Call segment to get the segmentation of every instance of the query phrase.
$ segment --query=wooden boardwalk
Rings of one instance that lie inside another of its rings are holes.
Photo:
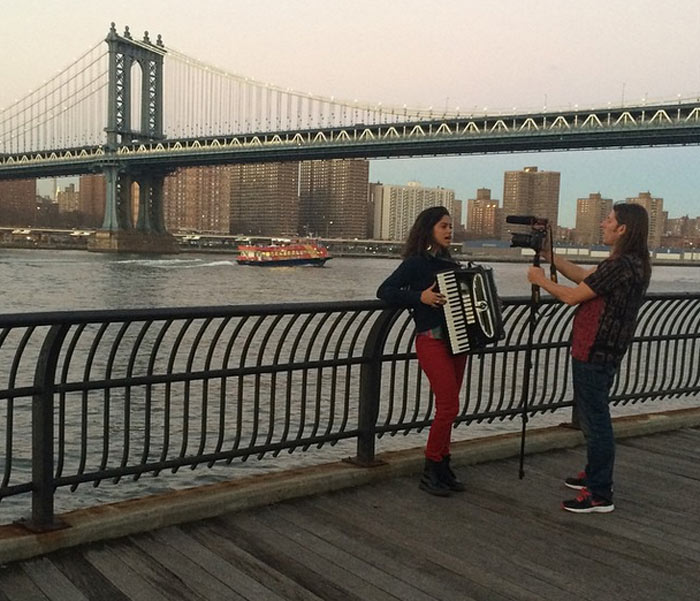
[[[446,499],[431,497],[418,489],[416,478],[399,478],[377,484],[284,503],[103,543],[97,543],[2,567],[0,571],[0,600],[112,601],[215,600],[460,601],[543,600],[650,601],[700,600],[700,428],[619,440],[616,474],[616,511],[610,514],[576,515],[559,510],[559,501],[575,494],[562,486],[562,478],[577,471],[584,462],[584,448],[554,451],[527,457],[525,480],[518,480],[517,459],[485,463],[460,470],[469,484],[467,492]]]

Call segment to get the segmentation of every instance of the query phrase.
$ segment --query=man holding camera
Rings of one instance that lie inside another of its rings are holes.
[[[549,251],[541,251],[543,258],[553,263],[557,270],[577,286],[561,285],[548,279],[541,267],[529,267],[528,279],[565,303],[577,307],[573,323],[571,348],[574,398],[587,444],[587,464],[585,470],[565,480],[567,486],[581,491],[578,498],[562,502],[562,509],[578,513],[605,513],[613,511],[613,472],[615,453],[615,443],[608,403],[609,395],[620,361],[630,345],[636,326],[637,316],[649,283],[651,271],[647,242],[648,230],[648,214],[642,206],[630,203],[617,203],[601,225],[604,243],[612,247],[610,256],[592,269],[578,266]]]

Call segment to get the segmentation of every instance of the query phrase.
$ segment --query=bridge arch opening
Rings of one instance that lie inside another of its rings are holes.
[[[140,202],[140,186],[138,181],[132,181],[129,191],[130,209],[129,216],[131,220],[132,227],[138,223],[139,208]]]
[[[131,65],[130,80],[130,121],[127,125],[130,132],[132,132],[132,137],[141,137],[137,135],[141,132],[142,101],[143,79],[143,68],[139,60],[134,60]]]

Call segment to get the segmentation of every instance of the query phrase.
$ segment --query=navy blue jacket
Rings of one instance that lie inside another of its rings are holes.
[[[435,275],[441,271],[460,269],[460,264],[448,258],[440,258],[427,253],[407,257],[397,268],[380,286],[377,291],[377,297],[394,306],[411,308],[417,332],[429,330],[441,325],[443,321],[443,313],[442,308],[435,308],[420,302],[421,292],[435,283]]]

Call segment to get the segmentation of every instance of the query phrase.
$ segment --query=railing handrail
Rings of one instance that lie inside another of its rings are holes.
[[[4,465],[0,465],[0,499],[32,491],[32,526],[41,528],[53,525],[55,488],[124,477],[224,461],[356,440],[358,464],[373,464],[377,438],[423,429],[431,423],[433,397],[415,359],[413,321],[408,313],[375,300],[279,304],[33,313],[0,316],[0,367],[6,371],[7,385],[0,384],[0,446],[5,425]],[[536,333],[528,345],[530,297],[503,298],[506,339],[471,356],[465,380],[466,395],[456,424],[522,418],[523,356],[532,354],[532,371],[527,391],[529,415],[571,407],[568,349],[573,309],[549,297],[542,299]],[[612,401],[625,403],[700,394],[700,293],[649,293],[642,310],[631,350],[623,360]],[[25,449],[22,413],[31,399],[31,446]],[[23,476],[16,457],[31,457],[32,475]]]

